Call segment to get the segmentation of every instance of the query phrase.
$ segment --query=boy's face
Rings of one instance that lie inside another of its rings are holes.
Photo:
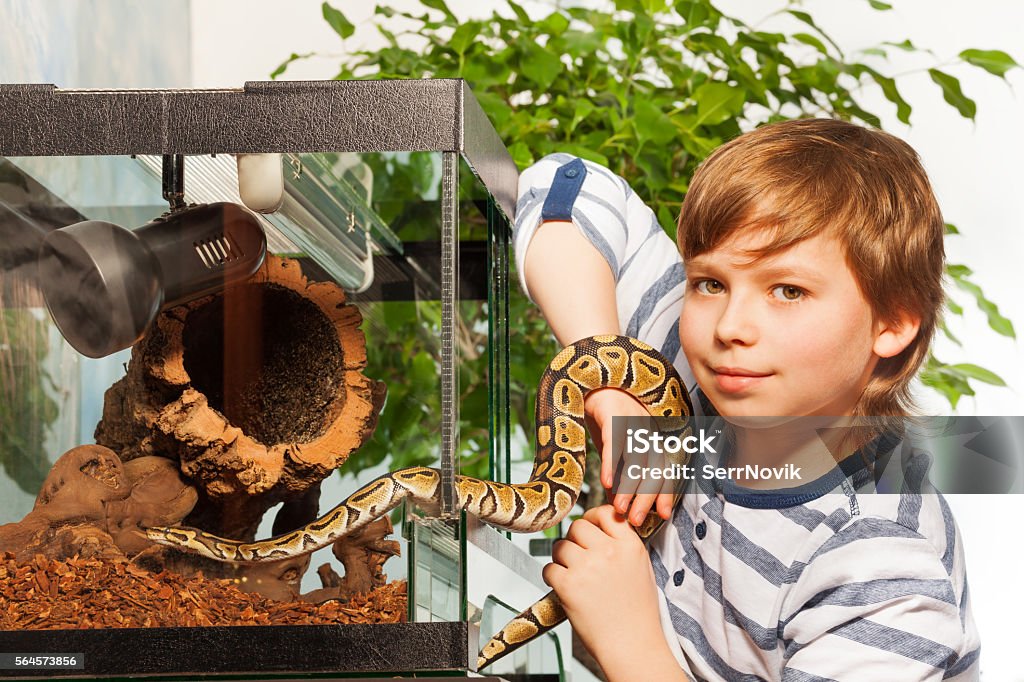
[[[773,255],[755,260],[749,255],[769,243],[770,236],[756,230],[742,230],[715,249],[686,262],[687,286],[680,322],[680,337],[683,349],[700,386],[723,417],[835,415],[850,415],[878,360],[875,348],[881,329],[846,262],[841,244],[832,235],[820,234]]]

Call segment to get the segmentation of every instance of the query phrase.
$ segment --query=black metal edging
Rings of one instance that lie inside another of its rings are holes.
[[[0,651],[30,654],[85,654],[85,667],[79,670],[0,670],[0,678],[109,677],[123,675],[202,675],[258,673],[262,674],[308,672],[365,673],[384,671],[407,672],[465,669],[469,667],[471,628],[465,622],[435,622],[427,623],[169,628],[0,631]]]
[[[462,153],[509,217],[513,217],[518,170],[466,83],[460,79],[421,80],[307,81],[248,82],[240,89],[174,90],[87,90],[61,89],[49,84],[0,84],[0,156],[51,156],[302,152],[449,151]]]
[[[308,81],[248,82],[242,89],[176,90],[64,90],[52,85],[0,85],[0,156],[252,153],[269,152],[398,151],[460,151],[461,80],[441,79],[409,81]]]

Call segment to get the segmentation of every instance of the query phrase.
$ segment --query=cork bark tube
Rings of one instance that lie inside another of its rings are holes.
[[[319,484],[373,433],[385,386],[362,375],[367,353],[358,309],[345,302],[344,291],[332,283],[308,283],[296,261],[269,256],[260,271],[246,283],[165,312],[133,349],[127,375],[106,391],[103,418],[96,430],[96,442],[115,450],[124,461],[153,454],[177,461],[186,480],[198,489],[199,501],[184,523],[227,537],[252,541],[264,512],[280,502],[285,503],[275,519],[274,533],[286,532],[311,520],[318,514]]]

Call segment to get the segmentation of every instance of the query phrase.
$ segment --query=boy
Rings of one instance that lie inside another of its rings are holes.
[[[901,445],[882,441],[836,454],[822,451],[822,443],[789,438],[791,417],[905,416],[910,408],[909,383],[925,357],[942,306],[943,219],[914,150],[893,136],[839,121],[812,119],[766,125],[717,149],[695,173],[679,217],[678,258],[651,211],[610,170],[563,155],[550,155],[522,174],[514,244],[523,284],[564,344],[594,334],[623,333],[645,340],[673,360],[693,394],[698,411],[722,416],[738,434],[728,464],[795,465],[804,473],[795,487],[763,494],[764,480],[693,481],[673,511],[671,494],[615,495],[614,504],[588,511],[557,545],[543,576],[560,597],[575,629],[610,680],[977,680],[979,644],[970,609],[959,531],[939,494],[871,495],[874,455]],[[586,398],[587,423],[602,455],[602,484],[612,486],[612,456],[623,444],[612,442],[611,417],[646,414],[638,403],[621,391],[604,388]],[[639,525],[652,505],[667,522],[645,548],[628,524]]]

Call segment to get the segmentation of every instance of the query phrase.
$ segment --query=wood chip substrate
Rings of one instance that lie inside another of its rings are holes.
[[[357,595],[346,602],[332,601],[321,604],[273,601],[254,593],[241,592],[230,580],[211,580],[198,575],[187,578],[167,571],[152,573],[127,562],[75,558],[59,561],[38,555],[31,562],[18,564],[12,554],[5,553],[0,556],[0,630],[223,626],[384,623],[403,622],[407,612],[406,581],[394,581],[363,595]]]

